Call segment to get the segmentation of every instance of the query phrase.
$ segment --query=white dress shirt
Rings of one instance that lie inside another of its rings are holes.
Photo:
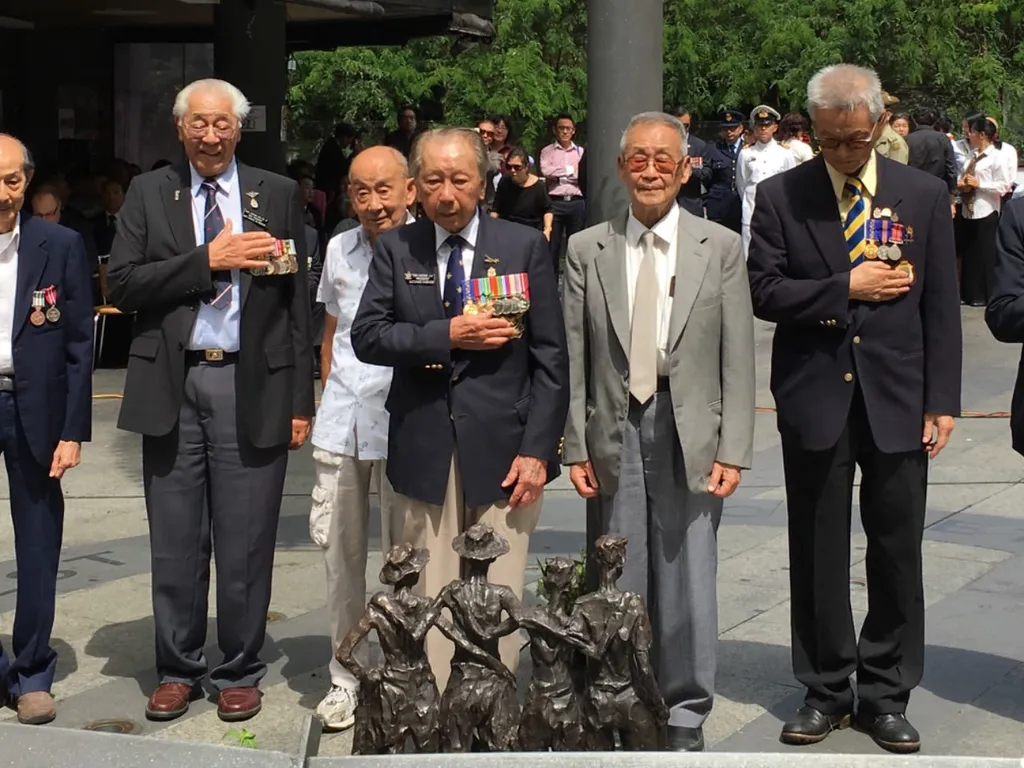
[[[331,349],[331,367],[313,428],[311,441],[315,447],[332,453],[364,460],[386,459],[389,418],[385,405],[392,377],[392,368],[363,363],[355,355],[351,340],[351,327],[367,282],[368,269],[373,253],[367,231],[361,226],[334,236],[328,243],[316,299],[324,304],[328,313],[338,319]],[[407,223],[415,220],[407,216]]]
[[[471,276],[479,229],[480,219],[479,208],[474,216],[464,229],[457,233],[463,238],[462,257],[464,275],[467,280]],[[446,278],[448,261],[452,248],[446,241],[452,234],[435,223],[435,236],[437,259],[438,289],[443,298]]]
[[[188,346],[191,350],[221,349],[227,352],[237,352],[239,348],[241,299],[239,270],[231,269],[232,286],[228,308],[211,307],[205,302],[200,303]],[[218,185],[217,202],[225,224],[231,220],[233,233],[237,234],[243,231],[241,192],[236,163],[233,159],[226,171],[215,179]],[[190,164],[192,204],[194,232],[197,246],[205,244],[205,226],[206,192],[201,186],[204,180]]]
[[[14,367],[12,346],[15,324],[15,312],[18,266],[18,251],[20,240],[20,217],[16,217],[13,231],[0,235],[0,375],[14,375]]]
[[[673,285],[676,271],[678,231],[680,216],[678,204],[673,203],[667,214],[650,229],[654,234],[655,262],[659,296],[657,310],[658,376],[667,376],[669,372],[669,361],[667,351],[668,338],[674,290]],[[636,219],[630,209],[626,230],[626,273],[629,312],[632,319],[635,298],[636,284],[643,255],[641,238],[648,229]]]
[[[1009,176],[1015,184],[1018,172],[1018,155],[1017,151],[1012,145],[1007,142],[1003,141],[1000,152],[1006,164]]]
[[[999,212],[1001,208],[1001,197],[1010,191],[1016,177],[1010,174],[1008,164],[1001,152],[993,145],[984,150],[984,157],[977,162],[974,169],[974,176],[979,180],[979,186],[975,191],[973,210],[972,216],[965,205],[962,209],[962,215],[969,219],[980,219]],[[979,154],[977,150],[973,150],[967,160],[968,167],[973,158]]]

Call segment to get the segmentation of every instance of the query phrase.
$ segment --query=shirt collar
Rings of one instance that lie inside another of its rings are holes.
[[[435,252],[438,252],[452,234],[456,234],[460,235],[468,246],[475,248],[480,224],[480,212],[478,207],[473,217],[462,231],[455,233],[450,233],[438,224],[434,223],[435,237]]]
[[[0,253],[4,253],[8,247],[12,247],[14,251],[17,251],[20,241],[20,228],[21,216],[24,214],[20,214],[15,219],[14,227],[12,231],[4,234],[0,234]]]
[[[362,247],[370,248],[370,241],[369,234],[365,227],[361,225],[356,229],[357,236],[353,238],[348,252],[351,253]],[[403,224],[407,225],[416,222],[415,218],[410,212],[406,211],[406,216]]]
[[[556,140],[552,146],[557,149],[566,152],[575,152],[578,150],[578,146],[572,141],[569,148],[563,148]]]
[[[664,217],[657,222],[650,229],[658,239],[667,244],[671,243],[677,231],[680,216],[678,204],[673,202],[671,207]],[[626,237],[629,247],[638,247],[641,238],[648,228],[634,217],[631,206],[627,220]]]
[[[877,165],[876,152],[872,151],[867,162],[855,175],[862,183],[867,193],[872,197],[876,196],[877,184]],[[833,168],[826,160],[826,166],[833,188],[836,199],[842,200],[844,193],[844,189],[848,176]]]
[[[233,158],[227,169],[215,179],[219,188],[219,192],[226,196],[230,196],[238,184],[237,163]],[[202,184],[205,180],[190,163],[189,165],[191,180],[191,191],[193,197],[197,197],[200,193]]]

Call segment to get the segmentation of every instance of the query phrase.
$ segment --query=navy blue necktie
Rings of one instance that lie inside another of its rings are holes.
[[[452,248],[448,259],[443,292],[443,301],[446,317],[451,318],[457,317],[462,315],[464,305],[462,291],[462,287],[465,280],[465,275],[462,258],[464,239],[459,235],[451,235],[445,242]]]
[[[219,187],[214,179],[203,180],[201,187],[206,194],[204,221],[204,243],[208,244],[214,240],[224,227],[224,220],[217,201],[217,194]],[[212,278],[214,289],[213,295],[205,300],[209,305],[219,310],[224,310],[230,305],[231,272],[222,270],[212,272]]]

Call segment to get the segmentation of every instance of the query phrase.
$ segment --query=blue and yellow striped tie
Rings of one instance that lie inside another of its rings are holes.
[[[864,188],[860,179],[855,177],[849,177],[844,186],[844,191],[851,196],[852,204],[847,214],[844,225],[844,233],[848,248],[852,267],[858,266],[864,259],[864,254],[866,246],[865,235],[865,226],[867,219],[866,203],[863,196]]]

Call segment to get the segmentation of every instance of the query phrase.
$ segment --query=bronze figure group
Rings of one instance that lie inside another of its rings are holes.
[[[543,575],[548,602],[542,609],[525,609],[510,588],[487,582],[489,564],[509,550],[508,542],[488,526],[477,523],[455,539],[452,545],[463,561],[466,577],[445,587],[435,600],[415,595],[413,589],[430,553],[403,543],[388,551],[380,579],[394,591],[374,594],[363,617],[338,649],[338,660],[360,680],[353,754],[392,754],[405,752],[410,738],[415,752],[613,750],[617,739],[626,750],[656,750],[664,747],[668,712],[650,664],[651,627],[642,598],[616,588],[626,557],[626,538],[606,535],[596,541],[594,563],[599,568],[599,588],[568,606],[576,565],[565,556],[548,560]],[[500,660],[497,640],[522,629],[528,632],[533,674],[521,710],[515,676]],[[448,686],[440,695],[425,652],[425,634],[434,627],[456,644]],[[383,659],[382,667],[368,670],[355,657],[355,648],[373,629],[378,633]]]

